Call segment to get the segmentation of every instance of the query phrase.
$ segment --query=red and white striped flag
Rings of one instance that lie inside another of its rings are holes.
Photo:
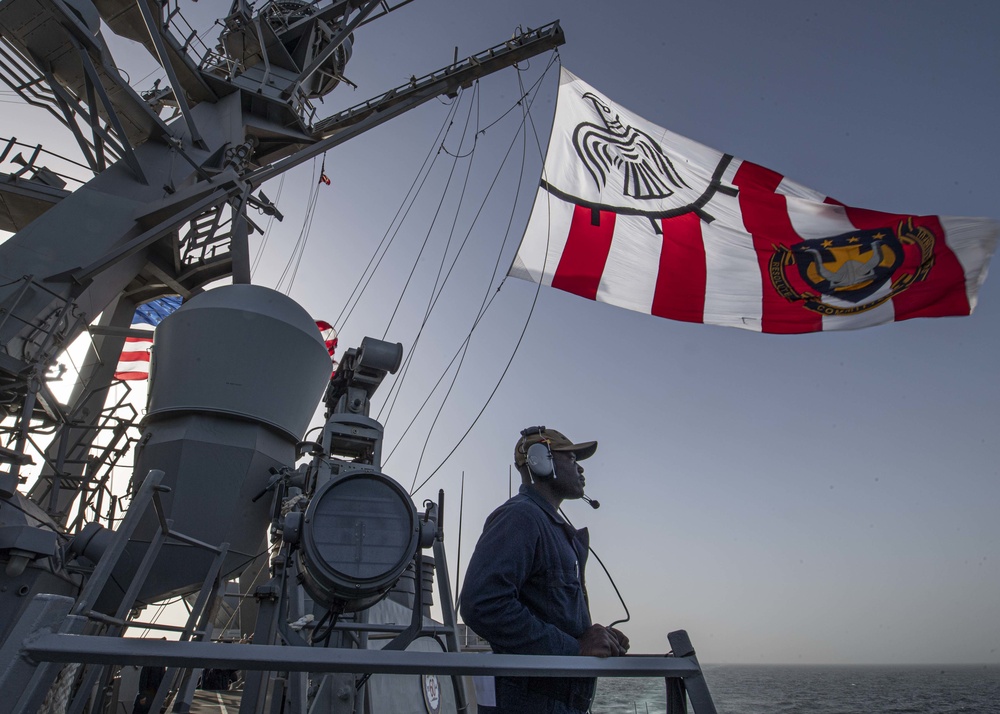
[[[334,327],[324,320],[314,320],[319,330],[332,362],[334,373],[339,363],[335,356],[335,352],[338,345],[338,338],[337,333]]]
[[[153,326],[144,324],[133,325],[133,329],[148,331],[150,337],[127,337],[121,356],[114,375],[115,379],[126,381],[145,380],[149,378],[149,365],[153,340]]]
[[[508,274],[606,303],[675,320],[723,325],[771,333],[798,333],[859,328],[903,319],[970,314],[1000,233],[1000,225],[988,219],[901,215],[849,207],[761,166],[722,153],[665,130],[622,108],[563,68],[555,117],[542,180],[525,235]]]
[[[134,313],[131,329],[136,330],[148,331],[148,337],[127,337],[114,377],[119,380],[128,381],[145,380],[149,378],[149,368],[154,329],[163,319],[178,309],[182,301],[179,296],[165,296],[139,306]]]

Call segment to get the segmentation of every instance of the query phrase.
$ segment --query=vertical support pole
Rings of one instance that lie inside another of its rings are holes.
[[[181,681],[177,686],[177,691],[170,711],[176,714],[189,714],[194,693],[198,683],[198,676],[196,676],[196,670],[189,669],[184,671]],[[160,710],[151,708],[150,711],[155,712]]]
[[[228,553],[229,544],[225,541],[219,547],[186,622],[180,641],[199,641],[204,639],[203,633],[210,629],[215,603],[217,602],[221,579],[220,575],[224,559]],[[151,713],[160,711],[168,693],[177,683],[179,689],[184,689],[192,679],[196,682],[198,678],[193,676],[193,670],[172,667],[167,670],[150,706]]]
[[[708,689],[706,680],[701,672],[694,648],[686,631],[678,630],[668,634],[668,639],[675,657],[685,657],[699,667],[699,673],[683,679],[683,687],[686,691],[695,714],[717,714],[715,706]],[[672,710],[668,707],[668,713],[675,714]]]
[[[290,671],[286,674],[288,679],[287,692],[288,701],[285,714],[307,714],[309,673],[305,672],[296,672]],[[305,599],[303,589],[298,586],[297,570],[293,559],[288,565],[293,571],[288,581],[293,584],[287,594],[288,608],[288,621],[295,621],[305,615]]]
[[[58,509],[61,480],[65,464],[68,446],[72,425],[70,422],[66,422],[59,431],[56,461],[54,471],[51,482],[48,507],[48,513],[55,513]]]
[[[258,601],[258,614],[253,639],[254,644],[273,644],[282,602],[281,592],[282,586],[278,577],[272,577],[269,582],[256,588],[255,596]],[[262,714],[268,679],[272,673],[267,671],[252,671],[245,673],[243,694],[239,714]]]
[[[37,390],[32,388],[31,382],[35,377],[30,377],[19,421],[14,451],[23,455],[30,428],[30,424],[37,396]],[[21,466],[21,461],[15,461],[11,463],[10,474],[16,478],[19,477]]]
[[[230,242],[230,254],[232,261],[232,279],[234,284],[249,284],[251,280],[251,262],[249,252],[249,226],[246,214],[249,186],[247,186],[242,195],[231,203],[233,214]]]
[[[446,630],[444,634],[446,649],[451,652],[460,652],[461,648],[457,637],[457,621],[454,603],[451,596],[451,589],[443,539],[436,539],[433,545],[433,550],[436,572],[438,580],[438,592],[442,613],[442,620]],[[468,711],[468,704],[464,682],[461,676],[454,675],[451,677],[456,701],[456,709],[460,714]]]
[[[675,677],[665,679],[666,693],[666,714],[687,714],[687,701],[683,678]]]
[[[370,707],[368,699],[369,695],[369,690],[366,685],[360,689],[355,689],[354,712],[366,712],[370,711]],[[369,649],[369,634],[366,630],[358,634],[357,648],[363,650]],[[370,611],[366,609],[356,614],[356,621],[360,623],[366,624],[370,622]],[[347,634],[345,633],[343,642],[347,642]],[[419,583],[419,579],[415,582]]]
[[[96,153],[97,171],[102,172],[107,169],[107,158],[105,150],[105,140],[101,128],[99,114],[97,107],[97,100],[94,91],[93,84],[89,79],[86,83],[86,91],[89,114],[89,125],[91,132]]]

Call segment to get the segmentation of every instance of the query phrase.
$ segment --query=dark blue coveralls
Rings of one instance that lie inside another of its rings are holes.
[[[592,624],[585,587],[585,567],[588,555],[589,535],[586,529],[576,530],[558,514],[557,510],[530,486],[521,486],[519,493],[498,508],[487,518],[482,535],[471,559],[461,595],[461,613],[467,625],[489,642],[495,654],[579,655],[578,637]],[[510,714],[573,714],[587,711],[596,686],[595,678],[496,677],[497,708],[479,707],[483,713]]]

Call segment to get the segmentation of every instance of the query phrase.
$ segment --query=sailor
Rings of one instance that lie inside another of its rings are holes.
[[[156,694],[165,675],[166,670],[164,666],[149,665],[141,667],[139,681],[139,688],[133,705],[132,714],[148,714]]]
[[[509,654],[619,656],[628,652],[629,640],[621,631],[591,622],[585,582],[585,569],[589,546],[588,529],[575,529],[558,513],[561,501],[585,498],[583,468],[578,462],[595,454],[597,442],[574,443],[558,431],[539,426],[523,430],[515,447],[514,460],[523,480],[518,494],[497,508],[487,519],[466,574],[461,597],[461,612],[467,626],[489,642],[494,653]],[[476,686],[481,711],[492,714],[567,714],[588,711],[596,686],[595,678],[495,677],[494,702],[478,681]]]

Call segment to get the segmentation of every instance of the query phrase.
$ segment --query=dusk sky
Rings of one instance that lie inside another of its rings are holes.
[[[1000,4],[993,2],[653,2],[417,0],[358,31],[347,75],[359,89],[338,88],[318,110],[325,115],[443,66],[508,39],[516,28],[560,20],[568,38],[554,63],[550,52],[463,91],[443,152],[435,149],[451,105],[436,100],[327,154],[327,175],[290,293],[316,317],[339,323],[341,349],[357,346],[365,335],[401,342],[411,352],[445,255],[443,277],[467,233],[469,237],[419,340],[397,400],[389,379],[374,399],[386,425],[385,472],[410,489],[441,468],[415,495],[417,503],[446,489],[450,569],[463,572],[487,513],[506,498],[513,447],[521,428],[544,423],[577,441],[598,439],[597,455],[585,462],[588,491],[603,507],[567,502],[565,512],[577,526],[590,526],[593,549],[607,565],[632,614],[623,626],[636,652],[665,653],[669,630],[687,629],[703,663],[1000,663],[1000,379],[1000,283],[988,277],[972,317],[916,320],[845,333],[781,336],[662,320],[508,278],[473,333],[453,388],[438,415],[455,367],[416,415],[512,261],[537,186],[562,65],[624,107],[678,134],[757,163],[850,205],[902,213],[999,217]],[[304,227],[306,200],[320,169],[310,162],[263,187],[286,217],[271,226],[254,282],[276,287]],[[1,135],[76,154],[67,132],[47,124],[4,89]],[[347,322],[339,316],[429,153],[436,162],[384,259]],[[594,620],[607,624],[625,614],[596,560],[587,572]],[[149,88],[155,64],[139,50],[118,43],[115,52],[137,88]],[[182,6],[199,30],[228,10],[220,0]],[[526,89],[538,81],[526,137],[521,132],[520,81]],[[417,268],[394,312],[414,262]]]

